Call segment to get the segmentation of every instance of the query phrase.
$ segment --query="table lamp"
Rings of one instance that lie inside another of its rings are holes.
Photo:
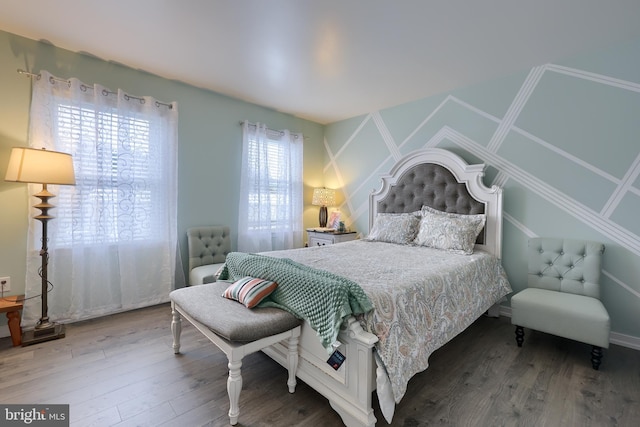
[[[330,189],[324,188],[315,188],[313,194],[312,205],[320,206],[319,217],[319,221],[320,227],[326,227],[328,218],[327,207],[335,204],[335,190]]]

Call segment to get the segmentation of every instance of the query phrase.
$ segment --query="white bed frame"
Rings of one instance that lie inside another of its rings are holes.
[[[304,324],[300,335],[298,377],[329,400],[332,407],[341,417],[347,427],[363,426],[374,426],[377,420],[372,407],[372,394],[376,387],[376,375],[385,375],[381,368],[376,374],[376,364],[373,353],[373,348],[378,339],[375,335],[365,332],[355,318],[349,317],[342,327],[338,339],[342,344],[338,350],[347,357],[344,363],[337,371],[327,364],[328,355],[308,323]],[[502,191],[498,186],[486,187],[482,181],[485,168],[484,164],[469,165],[462,158],[447,150],[436,148],[429,148],[412,152],[404,157],[393,167],[388,175],[382,176],[382,186],[380,190],[372,192],[369,198],[369,227],[371,227],[377,212],[378,201],[382,200],[393,190],[397,181],[414,166],[425,163],[435,163],[449,170],[454,175],[458,182],[466,184],[467,190],[474,199],[484,204],[487,219],[484,233],[484,243],[475,245],[501,259],[502,225]],[[277,344],[262,351],[286,368],[288,351],[285,345]],[[497,316],[497,303],[490,311],[490,315]]]

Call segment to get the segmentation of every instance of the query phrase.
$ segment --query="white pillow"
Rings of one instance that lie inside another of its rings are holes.
[[[422,211],[422,217],[414,243],[421,246],[427,246],[448,251],[454,253],[467,255],[472,254],[477,237],[485,225],[487,215],[481,214],[465,215],[440,211],[423,205]]]

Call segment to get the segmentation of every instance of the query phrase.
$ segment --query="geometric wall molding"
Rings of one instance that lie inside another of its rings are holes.
[[[640,299],[639,283],[625,283],[617,277],[636,277],[640,254],[640,229],[633,217],[640,206],[640,138],[640,112],[634,111],[640,103],[640,83],[556,64],[545,64],[531,69],[525,74],[512,76],[378,111],[353,119],[360,122],[329,125],[332,151],[326,143],[328,167],[344,186],[343,176],[349,176],[345,205],[349,222],[366,234],[368,223],[368,194],[380,187],[379,179],[399,158],[420,147],[457,147],[455,151],[466,152],[491,168],[493,182],[485,183],[524,192],[522,201],[543,200],[563,214],[557,217],[572,227],[582,228],[577,221],[626,251],[630,265],[622,272],[603,269],[603,275],[635,299]],[[630,50],[615,50],[604,55],[576,59],[584,64],[593,63],[593,70],[610,70],[618,75],[640,76],[640,61],[635,54],[639,46],[633,44]],[[613,322],[622,322],[620,331],[633,331],[633,340],[640,340],[640,320],[637,313],[628,312],[628,303],[618,290],[607,295]],[[544,220],[530,224],[505,209],[503,218],[523,234],[511,238],[526,239],[545,232]],[[543,161],[556,168],[546,175]],[[619,341],[628,341],[629,335],[617,333]],[[357,164],[357,174],[347,168]]]
[[[509,222],[516,228],[520,230],[525,236],[530,239],[532,238],[539,237],[538,235],[537,235],[531,230],[519,221],[509,214],[505,212],[503,214],[503,218]]]
[[[640,84],[558,65],[548,64],[532,68],[508,109],[503,119],[499,119],[452,96],[448,95],[410,134],[398,147],[379,112],[373,112],[367,116],[342,148],[356,136],[369,119],[373,120],[389,151],[390,157],[396,161],[401,156],[400,149],[449,102],[453,102],[499,124],[489,144],[485,147],[447,126],[443,127],[425,143],[425,147],[436,147],[445,138],[467,150],[498,170],[499,174],[493,184],[502,186],[507,176],[513,178],[533,192],[579,220],[609,237],[638,256],[640,256],[640,237],[614,222],[609,217],[627,191],[639,191],[632,186],[640,174],[640,152],[623,178],[619,179],[522,129],[517,128],[514,124],[545,72],[554,72],[622,89],[640,93]],[[616,184],[616,188],[601,211],[596,212],[551,185],[494,154],[511,130],[520,134],[534,142]],[[362,215],[367,208],[364,203],[352,213]]]
[[[545,70],[545,66],[539,66],[532,69],[517,93],[497,129],[487,146],[487,150],[491,152],[497,152],[507,135],[511,130],[516,120],[532,94],[543,75]]]
[[[632,252],[640,257],[640,237],[581,203],[546,182],[514,165],[510,162],[493,153],[488,152],[486,148],[474,142],[468,138],[451,129],[448,129],[448,139],[470,152],[487,164],[492,166],[502,173],[518,182],[530,191],[553,204],[557,208],[564,211]]]
[[[640,298],[640,292],[637,291],[633,289],[628,285],[617,278],[611,273],[605,270],[601,272],[611,280],[626,290],[633,295],[638,298]]]

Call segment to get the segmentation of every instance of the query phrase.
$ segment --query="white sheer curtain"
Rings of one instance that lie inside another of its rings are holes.
[[[243,140],[239,214],[238,251],[252,253],[301,247],[303,238],[302,212],[303,208],[303,135],[291,133],[287,130],[279,131],[271,131],[263,124],[253,124],[243,121]]]
[[[48,222],[49,256],[48,276],[53,288],[49,293],[48,315],[54,321],[79,320],[168,301],[168,294],[173,288],[176,271],[177,229],[177,105],[161,103],[150,97],[133,97],[119,90],[115,92],[98,85],[86,85],[76,79],[62,80],[43,70],[34,83],[30,116],[29,145],[35,148],[45,148],[69,153],[73,156],[76,179],[76,186],[49,186],[49,190],[57,196],[51,200],[56,207],[52,212],[55,219]],[[32,208],[30,215],[27,262],[26,297],[34,297],[26,302],[22,318],[25,325],[34,325],[40,316],[40,283],[37,270],[40,265],[41,223],[32,217],[39,211]],[[29,185],[30,196],[41,189],[40,185]]]

